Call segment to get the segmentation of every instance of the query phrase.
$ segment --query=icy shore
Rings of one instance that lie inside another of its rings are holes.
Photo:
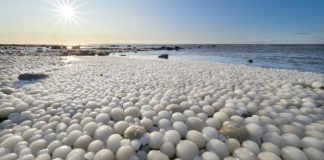
[[[0,159],[93,159],[97,160],[110,159],[124,160],[149,159],[204,159],[208,160],[223,159],[231,160],[236,158],[243,159],[320,159],[324,157],[324,75],[314,73],[262,68],[228,64],[158,60],[135,59],[123,57],[60,57],[38,56],[0,56],[0,116],[3,120],[0,124]],[[17,76],[23,73],[46,73],[48,78],[36,81],[18,81]]]

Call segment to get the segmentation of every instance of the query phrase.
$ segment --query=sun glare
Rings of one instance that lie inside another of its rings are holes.
[[[62,20],[67,21],[76,21],[79,17],[78,18],[79,10],[78,12],[79,6],[76,5],[76,0],[50,0],[52,1],[48,1],[54,8],[55,9],[51,10],[55,12],[57,17],[58,17]]]
[[[64,18],[70,18],[75,16],[75,12],[73,8],[70,6],[62,6],[58,8],[59,10],[60,15]]]

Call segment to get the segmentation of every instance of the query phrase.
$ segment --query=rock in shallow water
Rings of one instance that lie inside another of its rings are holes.
[[[18,77],[19,80],[26,80],[30,81],[34,80],[43,79],[48,77],[48,75],[39,73],[40,74],[34,74],[26,73],[24,74],[20,74]]]

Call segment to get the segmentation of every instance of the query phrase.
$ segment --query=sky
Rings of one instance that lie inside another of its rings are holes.
[[[208,43],[212,44],[263,43],[283,43],[287,44],[308,43],[317,43],[324,44],[324,0],[0,0],[0,43],[57,44],[169,44],[193,44]]]

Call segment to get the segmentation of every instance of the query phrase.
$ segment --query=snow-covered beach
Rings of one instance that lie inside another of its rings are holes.
[[[123,160],[130,159],[183,159],[204,159],[208,160],[223,159],[263,159],[322,159],[324,154],[324,75],[314,73],[217,63],[161,60],[106,56],[79,57],[75,56],[62,57],[50,56],[0,56],[0,116],[3,120],[0,124],[0,159],[92,159],[96,160],[111,159]],[[43,73],[49,77],[36,81],[20,81],[16,78],[23,73]]]

